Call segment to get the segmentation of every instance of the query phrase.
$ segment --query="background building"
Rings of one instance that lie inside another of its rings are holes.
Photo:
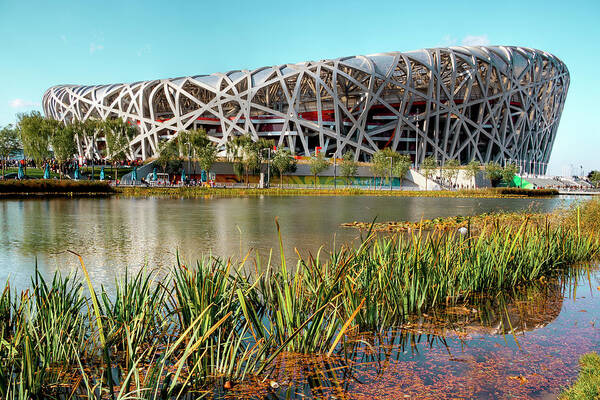
[[[61,85],[49,88],[43,97],[43,107],[47,116],[67,122],[92,118],[122,118],[139,127],[139,133],[130,143],[131,157],[145,159],[155,155],[160,141],[170,139],[180,131],[202,127],[221,149],[233,135],[250,134],[253,138],[266,137],[300,155],[313,154],[318,147],[328,154],[339,156],[352,149],[357,160],[368,160],[377,149],[389,148],[409,155],[419,165],[426,156],[434,156],[442,163],[449,159],[457,159],[464,164],[475,158],[481,162],[518,162],[523,172],[545,173],[569,85],[569,74],[565,64],[553,55],[537,50],[519,47],[490,46],[437,48],[406,52],[394,52],[284,65],[256,69],[123,84],[91,86]],[[84,156],[90,157],[91,145],[81,147]],[[102,142],[93,148],[102,149]]]

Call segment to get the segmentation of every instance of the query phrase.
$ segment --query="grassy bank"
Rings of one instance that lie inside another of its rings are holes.
[[[560,400],[581,400],[600,399],[600,356],[596,353],[590,353],[581,357],[579,362],[581,370],[577,380],[574,384],[561,395]]]
[[[596,258],[600,250],[598,236],[582,231],[582,214],[576,212],[576,224],[532,224],[526,216],[517,224],[485,223],[478,235],[462,236],[453,233],[426,235],[419,232],[382,238],[371,236],[357,247],[343,247],[329,256],[321,254],[299,259],[295,266],[286,265],[281,236],[277,247],[281,253],[266,260],[251,255],[239,262],[207,256],[193,265],[178,264],[165,276],[146,271],[117,282],[116,294],[93,288],[94,276],[89,276],[82,260],[83,281],[59,276],[48,282],[39,274],[34,277],[29,291],[15,294],[8,285],[0,297],[0,395],[6,398],[51,397],[122,398],[173,398],[183,393],[201,393],[208,388],[225,387],[253,376],[267,377],[273,361],[284,352],[336,356],[353,341],[357,332],[374,332],[399,325],[410,315],[421,314],[440,305],[465,304],[475,297],[492,296],[506,289],[532,282],[542,282],[575,263]]]
[[[28,180],[10,180],[0,181],[0,197],[3,196],[17,194],[62,194],[85,193],[98,193],[105,194],[114,192],[113,188],[109,186],[107,182],[95,181],[54,180],[33,179]]]
[[[194,187],[161,188],[155,187],[118,187],[118,192],[124,195],[144,197],[148,196],[185,197],[221,196],[225,197],[246,196],[259,196],[263,195],[274,196],[356,196],[364,195],[369,196],[427,197],[469,197],[492,198],[517,197],[546,197],[558,195],[558,191],[554,189],[541,189],[537,190],[514,188],[493,188],[471,189],[452,191],[447,190],[443,191],[385,190],[373,190],[354,188],[335,189],[331,188],[271,188],[267,189],[245,188],[216,188]]]

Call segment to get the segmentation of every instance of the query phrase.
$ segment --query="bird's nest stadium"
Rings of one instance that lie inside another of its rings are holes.
[[[159,142],[172,138],[180,131],[203,127],[219,148],[224,149],[226,142],[236,135],[249,134],[255,139],[267,138],[301,156],[313,154],[317,148],[329,155],[339,156],[352,149],[357,160],[367,160],[379,149],[389,148],[410,155],[418,166],[427,156],[434,156],[441,164],[450,159],[457,159],[464,164],[472,160],[519,163],[523,172],[545,173],[569,85],[569,73],[565,64],[552,54],[530,48],[501,46],[435,48],[406,52],[393,52],[290,64],[246,70],[131,83],[90,86],[60,85],[48,89],[42,98],[45,115],[68,123],[73,120],[121,118],[138,127],[138,134],[130,143],[130,158],[146,159],[156,155]],[[97,138],[97,144],[80,143],[81,155],[90,158],[92,149],[102,148],[102,138]]]

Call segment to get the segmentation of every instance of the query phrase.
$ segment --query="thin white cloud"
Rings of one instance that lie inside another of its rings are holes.
[[[490,41],[487,34],[481,35],[468,35],[464,37],[460,41],[456,38],[448,34],[442,37],[441,43],[438,47],[445,47],[461,45],[462,46],[485,46],[490,45]]]
[[[455,46],[457,43],[457,39],[448,34],[442,38],[442,45],[440,45],[444,47],[451,46]]]
[[[9,102],[10,107],[17,109],[24,108],[39,107],[41,103],[20,99],[21,98],[17,98],[12,100]]]
[[[462,46],[486,46],[490,44],[490,41],[486,33],[483,35],[468,35],[463,38],[461,42]]]
[[[151,48],[150,44],[145,44],[142,48],[137,51],[137,55],[140,56],[145,55],[143,54],[148,54],[151,52]]]
[[[66,35],[62,34],[61,33],[60,38],[63,43],[67,43],[67,39]]]
[[[95,52],[100,51],[104,49],[104,46],[101,44],[97,44],[91,41],[89,50],[90,54],[94,54]]]

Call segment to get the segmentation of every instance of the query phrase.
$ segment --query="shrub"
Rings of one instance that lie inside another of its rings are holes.
[[[107,182],[97,181],[46,180],[42,179],[36,179],[32,180],[10,180],[0,181],[0,193],[111,193],[115,191]]]

